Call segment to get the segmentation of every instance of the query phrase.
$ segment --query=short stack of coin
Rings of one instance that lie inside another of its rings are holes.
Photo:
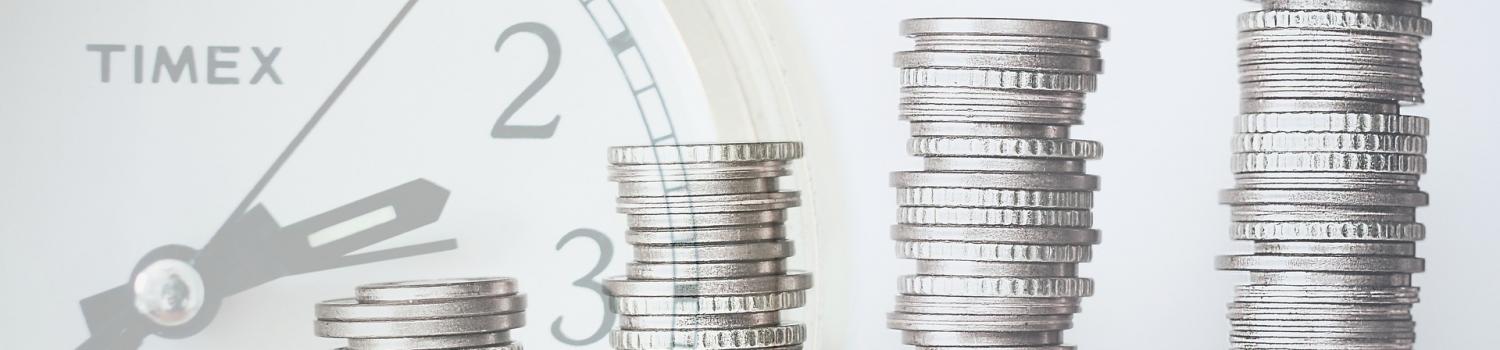
[[[1232,238],[1254,242],[1254,254],[1220,257],[1219,268],[1251,272],[1251,283],[1238,287],[1229,311],[1232,349],[1412,349],[1416,330],[1410,312],[1419,290],[1411,284],[1412,274],[1424,270],[1423,260],[1415,256],[1415,242],[1425,237],[1424,227],[1415,220],[1415,208],[1427,204],[1427,195],[1418,189],[1418,179],[1425,169],[1427,119],[1401,114],[1402,105],[1423,102],[1419,44],[1431,31],[1431,22],[1421,17],[1423,2],[1411,0],[1263,0],[1264,10],[1240,15],[1240,61],[1243,111],[1236,124],[1232,163],[1237,188],[1225,191],[1221,201],[1232,206]]]
[[[892,230],[899,257],[917,260],[917,274],[901,277],[895,311],[889,315],[888,326],[903,332],[903,342],[921,349],[983,349],[1054,350],[1074,348],[1062,345],[1061,333],[1072,327],[1072,315],[1080,311],[1080,300],[1094,293],[1092,280],[1076,276],[1077,264],[1089,261],[1100,234],[1091,228],[1093,193],[1098,187],[1097,177],[1085,174],[1085,160],[1100,158],[1102,149],[1098,142],[1069,139],[1069,126],[1081,123],[1085,94],[1094,91],[1102,65],[1098,49],[1107,36],[1108,27],[1091,23],[1020,19],[926,18],[903,21],[902,33],[916,41],[916,50],[896,53],[896,64],[902,71],[901,117],[912,124],[908,152],[925,159],[925,170],[893,173],[891,180],[898,193],[898,223]]]
[[[525,296],[517,292],[515,280],[510,278],[475,278],[366,284],[356,288],[356,297],[322,302],[316,305],[315,333],[320,337],[347,338],[346,350],[521,350],[522,346],[511,338],[509,331],[524,326],[526,302]]]
[[[802,144],[791,142],[621,147],[610,148],[610,177],[619,184],[618,211],[628,215],[628,242],[634,247],[634,261],[627,266],[627,275],[605,281],[620,319],[619,329],[612,334],[611,342],[615,349],[644,350],[671,349],[801,349],[807,334],[803,324],[782,324],[780,311],[804,306],[812,281],[810,273],[788,271],[785,260],[793,254],[793,242],[786,240],[786,210],[800,204],[799,193],[781,191],[777,178],[790,174],[788,163],[802,156]]]

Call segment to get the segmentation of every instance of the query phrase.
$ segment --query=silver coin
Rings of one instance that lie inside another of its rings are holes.
[[[1085,171],[1085,161],[1069,159],[1021,158],[960,157],[924,157],[924,169],[930,171],[953,172],[1025,172],[1048,173],[1071,173],[1080,174]]]
[[[1241,101],[1241,110],[1246,113],[1288,113],[1321,112],[1360,113],[1391,115],[1400,113],[1400,105],[1393,101],[1367,101],[1343,99],[1334,99],[1307,97],[1279,99],[1246,99]]]
[[[1342,206],[1328,205],[1268,204],[1255,204],[1253,205],[1235,205],[1231,207],[1231,220],[1238,221],[1269,222],[1324,222],[1337,221],[1360,222],[1369,221],[1410,222],[1415,220],[1415,208],[1411,207]]]
[[[1031,244],[1066,245],[1086,245],[1100,243],[1100,234],[1099,230],[1081,228],[1037,227],[974,227],[940,226],[894,225],[891,230],[891,238],[898,241],[935,241]]]
[[[940,104],[933,101],[915,102],[898,104],[898,113],[903,118],[919,122],[931,119],[952,118],[962,118],[961,121],[972,122],[1015,120],[1015,122],[1024,122],[1028,120],[1055,120],[1054,124],[1059,123],[1069,123],[1081,117],[1081,110],[1070,108],[1031,106],[1017,106],[1003,103],[985,104]]]
[[[901,69],[901,86],[906,87],[926,86],[931,87],[962,87],[996,89],[1074,92],[1093,92],[1097,87],[1097,79],[1095,74],[1056,72],[1041,72],[1021,70],[991,69],[973,69],[942,67],[938,68],[919,67]]]
[[[1380,273],[1376,274],[1356,273],[1324,272],[1305,272],[1278,271],[1274,272],[1251,272],[1251,284],[1270,285],[1332,286],[1364,286],[1389,287],[1410,286],[1412,281],[1411,275],[1402,273]]]
[[[941,331],[902,331],[903,344],[931,347],[1014,347],[1043,346],[1059,344],[1062,340],[1061,332],[963,332]]]
[[[619,317],[619,327],[623,330],[672,330],[688,332],[705,329],[733,329],[775,326],[781,322],[780,312],[771,312],[694,315],[623,315]]]
[[[1373,12],[1412,16],[1421,16],[1423,1],[1401,1],[1379,0],[1353,1],[1303,0],[1258,0],[1263,3],[1266,9],[1281,10],[1334,10],[1354,12]]]
[[[633,229],[662,229],[737,226],[745,226],[775,224],[783,223],[786,219],[785,210],[770,210],[766,211],[736,212],[730,213],[709,213],[697,214],[691,213],[669,214],[633,215],[627,216],[627,223]]]
[[[517,293],[517,283],[515,279],[503,277],[486,277],[484,278],[466,278],[378,283],[361,285],[356,288],[356,300],[362,303],[397,302],[412,302],[416,301],[507,296]]]
[[[1033,110],[1026,112],[1011,110],[1002,110],[998,111],[977,109],[945,108],[917,111],[911,110],[911,104],[901,105],[900,118],[911,122],[964,122],[987,123],[1016,123],[1054,125],[1065,125],[1081,123],[1080,115],[1070,110],[1056,109],[1049,109]]]
[[[895,172],[891,174],[890,183],[893,187],[950,187],[1048,190],[1071,191],[1090,191],[1097,190],[1099,185],[1097,177],[1083,174],[1015,174],[959,172]]]
[[[1236,132],[1247,133],[1290,132],[1372,133],[1423,136],[1427,135],[1429,130],[1429,122],[1427,118],[1393,114],[1311,112],[1300,112],[1298,113],[1253,113],[1239,116],[1236,123]]]
[[[887,324],[888,328],[910,331],[992,332],[1042,332],[1067,330],[1073,327],[1072,315],[963,315],[941,314],[915,314],[895,312],[889,314]]]
[[[684,145],[610,147],[609,152],[609,164],[657,164],[702,163],[731,163],[781,161],[787,161],[801,158],[803,151],[801,142],[761,142],[755,143],[690,144]]]
[[[948,296],[1047,298],[1085,297],[1093,295],[1093,281],[1085,278],[1049,277],[970,277],[948,276],[905,275],[901,277],[898,284],[898,291],[903,294],[917,295]]]
[[[1384,222],[1238,222],[1231,225],[1231,237],[1238,240],[1281,241],[1417,241],[1425,238],[1425,227],[1418,223]]]
[[[1326,74],[1343,78],[1376,78],[1389,79],[1397,81],[1407,81],[1420,82],[1423,73],[1420,67],[1397,67],[1382,65],[1335,63],[1310,63],[1278,61],[1253,65],[1240,65],[1239,70],[1242,81],[1255,81],[1249,79],[1261,77],[1267,78],[1274,77],[1280,74]]]
[[[1015,189],[989,189],[921,187],[917,188],[897,188],[897,202],[899,206],[920,207],[964,207],[987,208],[1046,208],[1069,209],[1090,209],[1093,204],[1093,193],[1084,191],[1046,191]]]
[[[913,225],[979,225],[1064,227],[1085,228],[1092,226],[1092,213],[1087,210],[987,208],[945,208],[923,207],[903,207],[898,209],[897,223]]]
[[[1234,154],[1231,160],[1232,170],[1239,173],[1254,172],[1360,172],[1420,175],[1426,171],[1426,158],[1418,155],[1381,154],[1331,152],[1281,152],[1277,153],[1244,153]]]
[[[1271,328],[1251,327],[1244,329],[1238,329],[1231,327],[1230,337],[1256,337],[1279,338],[1306,338],[1308,343],[1313,343],[1327,341],[1336,341],[1340,339],[1356,339],[1370,341],[1410,341],[1415,339],[1415,333],[1410,330],[1404,331],[1363,331],[1356,329],[1323,329],[1311,328],[1303,330],[1291,330]]]
[[[959,297],[904,295],[897,295],[895,312],[922,314],[998,315],[1063,315],[1077,313],[1081,311],[1079,298],[1005,298],[983,297]]]
[[[1407,207],[1424,206],[1428,204],[1428,194],[1418,191],[1404,191],[1400,192],[1388,191],[1377,192],[1361,191],[1292,190],[1226,190],[1221,193],[1220,199],[1222,203],[1231,204],[1334,204],[1344,206],[1398,206]]]
[[[674,263],[668,264],[633,262],[627,264],[627,278],[634,279],[673,279],[696,278],[728,278],[764,276],[786,273],[785,263],[780,260],[766,261],[709,263]]]
[[[409,337],[391,338],[362,338],[348,339],[348,349],[367,350],[420,350],[461,349],[496,347],[503,349],[512,344],[512,340],[508,331],[497,332],[436,336]],[[519,349],[519,345],[515,345],[515,349]]]
[[[923,275],[960,276],[989,277],[1077,277],[1076,264],[1072,263],[1026,263],[1004,262],[959,261],[939,260],[917,260],[917,273]]]
[[[786,161],[766,161],[764,162],[727,163],[658,164],[618,165],[609,166],[609,180],[619,182],[656,182],[679,181],[703,181],[772,178],[791,174]]]
[[[1073,263],[1086,262],[1091,259],[1091,247],[1086,245],[1042,245],[933,241],[898,241],[896,249],[898,257],[910,259],[927,260],[949,260],[972,261],[1005,262],[1059,263]]]
[[[1031,125],[1004,123],[952,123],[933,122],[929,123],[911,123],[910,127],[912,136],[963,136],[986,137],[1056,138],[1065,138],[1069,135],[1067,127],[1052,125]]]
[[[1099,41],[1108,39],[1108,27],[1100,24],[1081,22],[1029,19],[985,18],[914,18],[901,21],[901,34],[905,36],[918,36],[936,34],[999,35],[1038,37],[1054,37],[1084,39]]]
[[[798,345],[803,343],[807,336],[803,325],[783,325],[782,326],[736,329],[675,331],[671,330],[617,330],[610,335],[610,343],[614,348],[624,350],[689,349],[755,349]]]
[[[1416,243],[1404,242],[1257,242],[1254,250],[1256,254],[1287,255],[1332,255],[1337,256],[1362,255],[1411,257],[1416,255]]]
[[[1235,303],[1230,305],[1229,318],[1239,320],[1411,320],[1410,305],[1357,305],[1335,304],[1311,304],[1307,303],[1287,304]]]
[[[1373,272],[1410,273],[1423,272],[1425,265],[1423,259],[1406,257],[1341,256],[1279,256],[1257,255],[1242,255],[1240,256],[1223,256],[1218,259],[1218,268],[1226,270],[1267,271],[1312,271],[1335,272]]]
[[[650,197],[621,197],[617,202],[617,211],[624,214],[649,215],[693,213],[716,213],[775,210],[791,208],[800,205],[800,197],[798,192],[771,192],[723,195]]]
[[[956,157],[991,157],[1036,158],[1096,159],[1102,156],[1102,146],[1096,141],[1061,139],[974,137],[936,137],[919,136],[908,139],[908,152],[915,156]]]
[[[1331,46],[1317,46],[1307,47],[1256,47],[1240,49],[1238,53],[1240,66],[1268,63],[1321,63],[1378,65],[1399,67],[1420,68],[1421,59],[1422,55],[1418,52],[1378,48]]]
[[[1102,73],[1103,63],[1101,59],[1078,56],[1037,54],[974,52],[907,51],[895,53],[895,65],[902,68],[915,67],[949,67],[962,68],[1030,70],[1047,72]]]
[[[913,225],[970,225],[1070,227],[1083,228],[1091,226],[1092,222],[1091,212],[1086,210],[1053,209],[981,208],[917,207],[900,207],[898,211],[897,223]]]
[[[674,297],[681,296],[714,296],[763,294],[804,290],[811,288],[812,282],[811,275],[803,272],[793,272],[783,276],[769,276],[723,279],[659,280],[629,280],[617,277],[605,280],[605,289],[613,296]]]
[[[1000,106],[1039,107],[1076,110],[1080,114],[1085,105],[1085,94],[1077,92],[1031,90],[1003,90],[953,86],[941,87],[902,87],[899,102],[903,104],[987,105]]]
[[[772,178],[720,180],[690,181],[640,182],[621,182],[617,184],[619,197],[644,197],[721,195],[775,192],[779,190],[777,180]]]
[[[1286,98],[1305,97],[1328,98],[1347,98],[1396,101],[1402,103],[1415,104],[1424,102],[1423,95],[1426,91],[1420,85],[1402,85],[1378,83],[1323,80],[1276,80],[1241,83],[1242,96],[1249,98]]]
[[[1031,346],[1009,347],[979,347],[957,346],[953,347],[931,346],[918,346],[913,349],[918,350],[982,350],[980,349],[999,350],[1076,350],[1076,346],[1060,345],[1049,345],[1045,346]]]
[[[656,230],[636,229],[629,231],[626,235],[627,242],[631,244],[671,244],[694,243],[719,243],[776,240],[787,238],[784,226],[774,224],[768,225],[715,227],[705,228],[691,228]]]
[[[1007,35],[983,35],[963,34],[931,33],[912,36],[914,49],[920,51],[973,51],[1052,54],[1096,57],[1100,56],[1100,41],[1096,40],[1071,38]]]
[[[793,255],[794,251],[792,242],[783,240],[781,241],[702,245],[638,245],[633,248],[636,261],[646,263],[673,263],[678,264],[724,262],[735,261],[759,261],[785,259]]]
[[[511,343],[509,344],[481,346],[479,347],[463,348],[463,350],[525,350],[521,343]],[[344,348],[339,348],[339,350],[369,350],[369,348],[362,348],[352,346]],[[420,350],[422,349],[410,348],[388,348],[394,350],[398,349],[405,350]]]
[[[1356,286],[1296,286],[1274,285],[1245,285],[1235,287],[1235,302],[1284,303],[1325,303],[1348,304],[1409,304],[1418,302],[1418,287],[1378,287]]]
[[[1312,29],[1283,28],[1245,32],[1239,34],[1238,49],[1262,47],[1336,46],[1375,48],[1420,52],[1421,37],[1400,35],[1391,35],[1371,33],[1346,32]]]
[[[353,298],[331,300],[317,304],[315,310],[317,320],[357,321],[404,320],[473,316],[517,312],[525,310],[527,304],[525,295],[513,294],[505,297],[481,297],[458,299],[447,299],[436,301],[368,303],[361,303]]]
[[[1345,190],[1411,192],[1419,190],[1418,175],[1379,173],[1293,172],[1285,173],[1266,172],[1237,174],[1235,178],[1237,186],[1241,189],[1252,190]]]
[[[1368,134],[1325,133],[1264,133],[1260,134],[1237,134],[1234,139],[1234,152],[1349,152],[1411,154],[1424,154],[1427,149],[1426,137],[1418,136]]]
[[[1245,13],[1239,16],[1239,27],[1241,31],[1250,31],[1283,28],[1320,29],[1328,30],[1353,31],[1418,36],[1428,36],[1432,34],[1432,21],[1420,17],[1378,13],[1329,10],[1267,10]]]
[[[1303,68],[1299,66],[1342,66],[1346,64],[1307,63],[1309,64],[1289,63],[1284,66],[1296,66],[1300,68],[1289,68],[1277,67],[1270,64],[1261,64],[1250,66],[1242,66],[1239,77],[1239,83],[1251,83],[1267,81],[1341,81],[1412,86],[1423,86],[1420,71],[1412,68],[1396,67],[1366,66],[1375,68],[1366,69],[1354,68],[1344,69],[1322,68]]]
[[[496,332],[519,328],[525,324],[525,312],[514,313],[435,319],[383,321],[342,321],[320,320],[315,321],[315,334],[324,337],[351,338],[387,338],[432,336]]]
[[[1251,330],[1309,332],[1321,331],[1344,332],[1410,332],[1415,326],[1415,322],[1407,320],[1247,320],[1231,319],[1231,329],[1251,331]]]
[[[785,310],[801,307],[806,304],[806,290],[761,294],[718,296],[678,297],[648,297],[618,296],[614,298],[612,305],[615,312],[624,315],[693,315],[716,314],[755,313]]]

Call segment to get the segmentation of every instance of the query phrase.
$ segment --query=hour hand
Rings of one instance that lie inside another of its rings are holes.
[[[427,180],[418,179],[364,198],[282,228],[263,207],[258,206],[243,215],[238,222],[225,228],[203,250],[195,265],[220,295],[233,294],[280,277],[457,249],[457,241],[450,239],[354,255],[350,254],[432,223],[439,218],[448,199],[449,191]]]

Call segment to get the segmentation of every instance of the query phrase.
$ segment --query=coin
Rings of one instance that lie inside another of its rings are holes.
[[[482,277],[373,283],[356,286],[356,297],[322,302],[315,306],[314,334],[323,337],[346,338],[349,346],[343,349],[361,350],[449,350],[466,349],[521,350],[521,345],[513,340],[509,331],[525,325],[526,296],[518,292],[516,279],[504,277]]]
[[[316,318],[326,320],[359,321],[426,319],[444,317],[455,317],[507,313],[524,310],[526,306],[526,296],[517,294],[501,297],[483,297],[421,302],[362,303],[353,298],[325,301],[316,305]]]
[[[668,348],[800,350],[807,336],[802,325],[784,324],[779,312],[806,305],[813,278],[805,272],[788,271],[786,260],[794,254],[794,243],[787,239],[786,212],[802,203],[798,192],[780,190],[777,178],[789,175],[790,162],[802,156],[802,144],[794,142],[772,142],[612,147],[610,151],[610,179],[619,183],[618,212],[626,214],[627,240],[632,246],[634,260],[627,264],[627,275],[605,279],[604,287],[619,318],[610,343],[616,349],[664,349]]]
[[[904,343],[928,350],[988,349],[1043,350],[1073,349],[1061,344],[1061,331],[1070,328],[1080,298],[1093,294],[1092,280],[1077,277],[1077,264],[1091,260],[1091,245],[1099,242],[1099,231],[1092,228],[1093,193],[1099,187],[1098,178],[1084,173],[1087,160],[1101,158],[1104,149],[1099,142],[1069,139],[1070,127],[1082,123],[1085,94],[1096,90],[1103,65],[1099,49],[1108,32],[1104,25],[1080,22],[991,18],[922,18],[903,21],[902,32],[913,39],[914,50],[895,53],[901,76],[900,118],[912,123],[906,152],[923,159],[923,170],[891,173],[890,184],[897,189],[897,224],[890,229],[898,257],[915,260],[917,274],[900,277],[896,309],[887,316],[887,327],[902,330]]]
[[[362,285],[356,288],[356,299],[361,302],[375,303],[382,302],[408,302],[415,301],[504,296],[516,293],[516,281],[511,278],[472,278],[378,283]]]

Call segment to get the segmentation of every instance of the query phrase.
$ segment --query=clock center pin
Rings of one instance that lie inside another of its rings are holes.
[[[197,270],[186,262],[174,259],[164,259],[152,263],[142,270],[134,277],[132,285],[135,297],[134,304],[138,312],[158,325],[168,327],[179,326],[187,323],[193,319],[203,307],[205,299],[205,289],[202,277]]]

